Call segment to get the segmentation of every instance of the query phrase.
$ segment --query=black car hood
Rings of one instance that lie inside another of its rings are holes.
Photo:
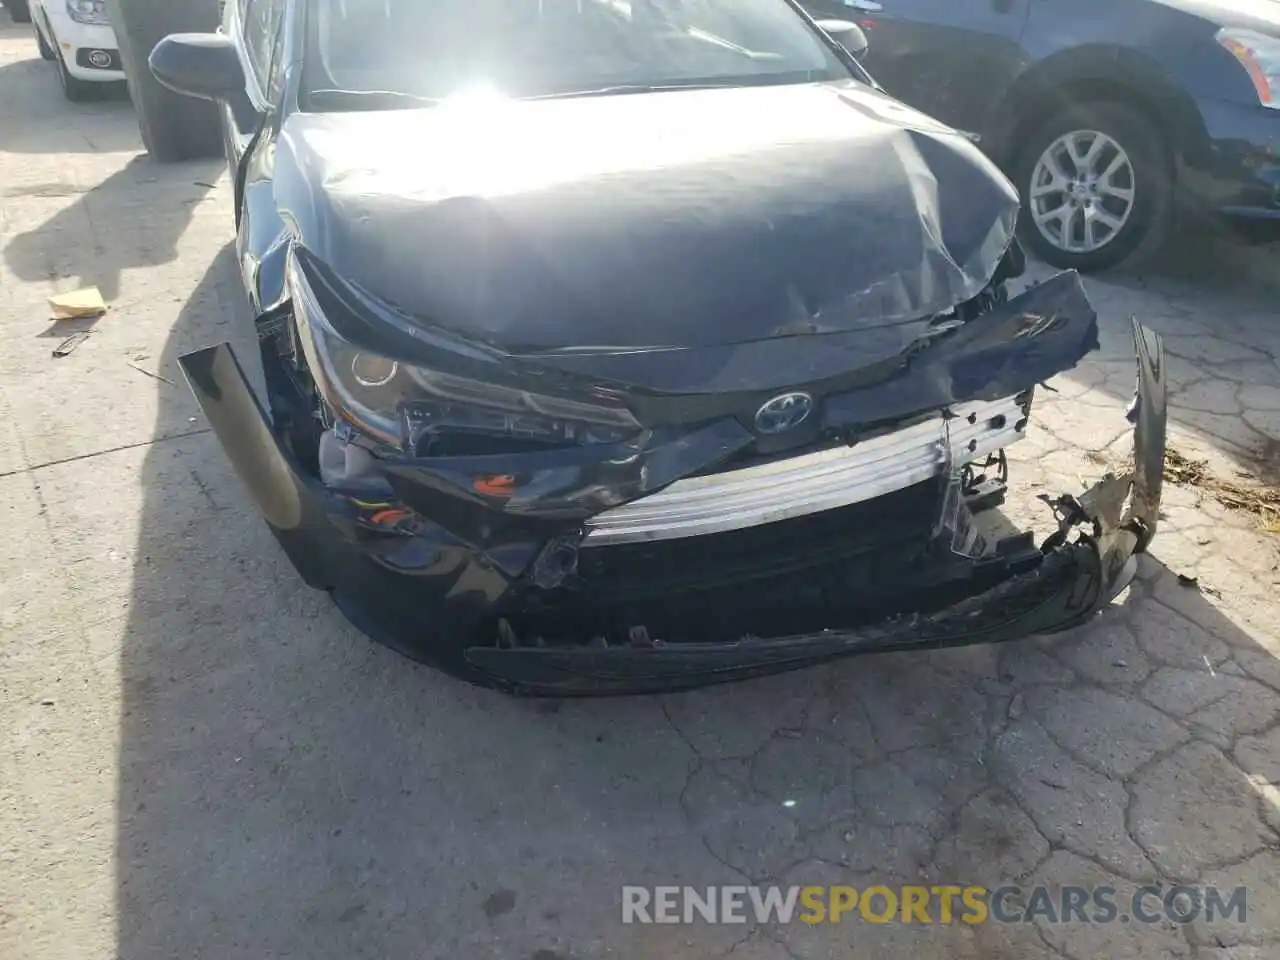
[[[299,243],[343,277],[420,322],[515,353],[719,346],[801,335],[866,332],[871,355],[885,356],[917,339],[928,318],[976,295],[986,286],[1013,236],[1017,195],[999,171],[965,138],[862,84],[846,83],[651,93],[339,114],[294,114],[283,126],[275,159],[276,202]]]

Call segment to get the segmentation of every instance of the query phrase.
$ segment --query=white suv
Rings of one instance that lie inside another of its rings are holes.
[[[100,83],[125,81],[125,76],[115,35],[108,18],[105,0],[30,0],[32,18],[41,55],[44,59],[56,62],[65,96],[72,101],[84,100],[97,90]]]

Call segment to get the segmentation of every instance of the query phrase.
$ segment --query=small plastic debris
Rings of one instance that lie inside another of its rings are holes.
[[[1023,695],[1020,693],[1014,695],[1009,704],[1007,712],[1007,716],[1012,720],[1017,720],[1023,715],[1025,704]]]
[[[1177,579],[1179,585],[1188,588],[1199,588],[1198,578],[1181,574],[1178,574]]]
[[[498,624],[498,635],[499,647],[505,649],[515,649],[519,644],[514,630],[508,619],[502,618]]]
[[[88,330],[83,330],[72,334],[59,343],[59,345],[53,349],[52,354],[53,358],[59,358],[68,356],[82,343],[89,337],[92,331]]]
[[[55,319],[66,319],[98,317],[106,312],[107,306],[98,288],[91,287],[63,294],[55,294],[47,299]]]
[[[628,634],[630,643],[632,647],[642,649],[654,648],[655,644],[644,625],[634,625],[629,628]]]
[[[41,699],[41,706],[51,706],[55,705],[55,701],[52,699]]]
[[[172,386],[174,385],[173,381],[166,377],[148,370],[131,362],[127,362],[130,367],[143,374],[154,379],[164,382]]]

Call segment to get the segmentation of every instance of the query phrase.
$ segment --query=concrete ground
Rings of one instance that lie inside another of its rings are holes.
[[[179,375],[179,353],[246,332],[233,259],[228,183],[218,162],[159,168],[143,157],[127,102],[67,105],[27,31],[0,27],[0,626],[0,956],[14,960],[287,956],[555,960],[598,958],[1068,958],[1181,957],[1258,960],[1280,954],[1280,629],[1276,536],[1192,486],[1167,487],[1166,522],[1133,590],[1094,623],[1068,636],[931,654],[875,656],[768,680],[681,696],[559,704],[514,701],[454,682],[370,644],[297,580],[247,501]],[[1134,382],[1126,319],[1132,312],[1168,336],[1176,447],[1208,458],[1217,477],[1273,460],[1280,431],[1280,257],[1188,235],[1177,254],[1150,270],[1088,281],[1102,317],[1103,350],[1042,393],[1031,438],[1015,448],[1016,513],[1039,491],[1076,490],[1123,449],[1122,409]],[[1185,881],[1249,887],[1247,924],[1170,924],[622,926],[621,885],[769,883],[1112,884]],[[75,324],[49,322],[46,295],[96,283],[112,306],[70,357],[50,355]]]

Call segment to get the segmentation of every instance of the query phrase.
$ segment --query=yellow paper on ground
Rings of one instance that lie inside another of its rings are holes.
[[[99,290],[95,286],[76,291],[54,295],[47,299],[56,319],[66,319],[98,316],[106,311],[106,304]]]

